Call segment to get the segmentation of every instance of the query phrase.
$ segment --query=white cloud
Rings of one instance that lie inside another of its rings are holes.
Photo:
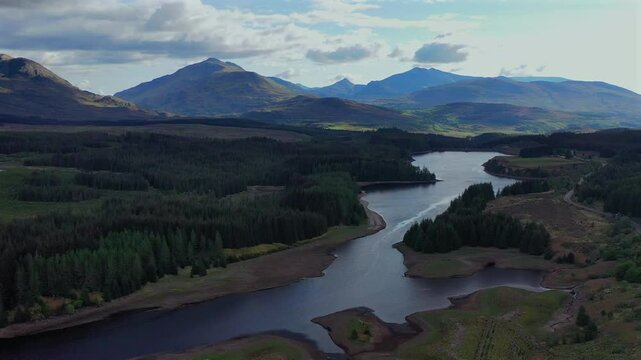
[[[297,69],[293,69],[291,68],[276,74],[273,76],[285,79],[291,79],[299,76],[300,75],[300,71]]]
[[[350,46],[340,47],[329,51],[325,51],[317,49],[311,49],[307,52],[306,57],[315,62],[325,64],[331,64],[351,62],[359,61],[374,55],[376,52],[376,47],[372,48],[368,48],[358,44]]]
[[[415,52],[413,60],[417,62],[433,64],[452,63],[462,62],[467,59],[468,53],[462,50],[466,47],[463,45],[459,45],[443,43],[427,43]]]

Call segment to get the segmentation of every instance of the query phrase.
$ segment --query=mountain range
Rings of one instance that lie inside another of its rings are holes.
[[[427,88],[435,86],[449,84],[465,80],[473,79],[475,77],[459,75],[442,71],[432,68],[428,69],[416,67],[406,72],[396,74],[381,80],[372,81],[365,85],[356,85],[345,79],[326,87],[316,88],[309,89],[309,92],[321,96],[338,96],[354,100],[359,100],[363,101],[397,97],[405,95]]]
[[[149,117],[152,113],[140,110],[131,102],[111,96],[103,96],[79,89],[41,65],[31,60],[23,58],[13,58],[8,55],[0,54],[0,115],[5,116],[31,117],[64,120],[118,120],[137,119]]]
[[[616,115],[641,114],[641,95],[613,85],[602,82],[573,81],[555,82],[542,81],[522,82],[503,77],[495,78],[482,78],[457,82],[439,86],[431,87],[412,93],[406,96],[379,102],[383,105],[406,109],[417,109],[457,102],[486,103],[498,103],[532,107],[538,107],[551,110],[568,111],[587,113],[599,113]]]
[[[204,117],[237,116],[266,122],[309,125],[336,128],[371,129],[383,127],[395,127],[417,131],[451,132],[465,134],[498,130],[508,132],[545,132],[567,129],[584,129],[622,126],[641,127],[641,95],[607,83],[567,80],[563,78],[507,77],[486,78],[460,75],[433,69],[417,68],[363,85],[354,84],[345,78],[327,87],[311,88],[275,77],[268,77],[246,70],[235,64],[211,58],[110,96],[102,96],[78,89],[46,68],[30,60],[0,54],[0,118],[10,116],[51,118],[65,120],[114,120],[141,119],[160,116],[200,116]]]

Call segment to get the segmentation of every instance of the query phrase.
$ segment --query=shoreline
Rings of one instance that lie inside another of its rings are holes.
[[[365,189],[370,187],[385,186],[391,186],[389,187],[397,186],[401,186],[424,185],[432,185],[443,180],[436,179],[434,180],[428,180],[406,181],[379,181],[361,182],[357,182],[357,184],[361,189]]]
[[[543,275],[539,284],[542,288],[550,290],[570,290],[576,287],[576,285],[562,285],[552,283],[548,276],[552,275],[560,270],[567,269],[557,264],[553,263],[549,264],[552,268],[547,268],[543,266],[531,265],[524,264],[522,265],[504,264],[501,258],[493,256],[501,252],[507,253],[504,256],[512,252],[518,252],[514,249],[479,248],[469,247],[464,247],[456,251],[465,251],[471,249],[478,251],[479,256],[487,256],[483,263],[470,263],[467,258],[458,254],[425,254],[416,252],[400,242],[392,246],[403,255],[403,263],[407,269],[403,275],[411,278],[432,279],[449,279],[470,277],[486,269],[494,267],[498,269],[535,271],[539,272]],[[428,260],[420,259],[424,257],[447,255],[452,255],[447,258],[453,261],[459,261],[468,262],[469,268],[462,268],[458,271],[448,274],[443,274],[425,275],[418,266]],[[519,253],[518,255],[527,256]]]
[[[542,177],[534,177],[520,176],[505,174],[494,172],[487,170],[485,166],[483,166],[483,168],[484,172],[490,175],[501,178],[504,178],[516,180],[531,180],[535,181],[540,180],[545,180],[548,178]]]
[[[194,285],[180,293],[174,288],[166,286],[167,282],[177,279],[175,275],[165,276],[156,283],[147,284],[141,289],[131,294],[114,300],[99,307],[90,307],[79,309],[75,314],[58,316],[34,322],[13,324],[0,329],[0,339],[6,340],[98,322],[123,313],[145,311],[164,311],[205,302],[228,295],[255,292],[290,285],[307,278],[324,276],[324,271],[335,259],[333,252],[339,247],[347,242],[374,234],[385,228],[386,224],[382,216],[369,208],[361,193],[359,197],[367,215],[367,223],[359,226],[334,228],[330,229],[325,234],[313,239],[306,240],[299,245],[277,252],[231,264],[225,269],[201,278],[193,278]],[[288,264],[286,271],[276,266],[278,264]]]

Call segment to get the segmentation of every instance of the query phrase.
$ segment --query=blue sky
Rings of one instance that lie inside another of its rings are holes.
[[[560,76],[580,80],[601,80],[641,92],[641,1],[634,0],[289,0],[0,0],[0,52],[32,58],[48,66],[78,86],[96,92],[109,94],[172,72],[183,66],[211,57],[235,62],[246,69],[270,76],[275,75],[310,86],[326,85],[344,77],[358,83],[365,83],[419,66],[478,76]]]

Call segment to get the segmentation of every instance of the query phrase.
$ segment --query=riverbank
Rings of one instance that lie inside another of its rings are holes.
[[[429,358],[466,359],[549,358],[550,352],[547,347],[542,347],[540,343],[547,338],[550,332],[546,325],[562,308],[570,296],[566,292],[552,291],[533,293],[525,290],[506,287],[500,287],[478,291],[464,296],[449,299],[452,305],[445,309],[416,312],[406,317],[407,324],[386,324],[367,308],[350,309],[324,316],[313,320],[325,328],[334,342],[346,351],[349,357],[362,360],[371,359],[422,359]]]
[[[420,181],[377,181],[361,182],[357,182],[358,186],[364,189],[370,187],[387,186],[394,187],[401,186],[424,185],[432,185],[441,180],[422,180]]]
[[[155,283],[148,284],[133,294],[114,300],[99,307],[83,308],[70,315],[58,316],[35,322],[15,324],[0,329],[0,338],[9,338],[29,335],[76,326],[102,320],[120,313],[153,309],[162,310],[174,309],[184,305],[198,303],[233,294],[245,293],[285,286],[306,278],[323,276],[323,272],[335,259],[333,251],[346,242],[373,234],[385,228],[386,224],[381,216],[368,208],[368,203],[361,197],[361,201],[367,213],[367,223],[357,226],[342,226],[331,228],[326,234],[314,239],[307,240],[298,245],[285,250],[244,261],[231,264],[225,269],[210,269],[207,276],[191,278],[188,269],[182,269],[178,275],[167,275]]]
[[[311,343],[303,342],[279,335],[263,334],[236,339],[213,345],[202,346],[190,349],[183,352],[154,354],[135,358],[135,360],[171,360],[194,359],[202,360],[211,359],[224,359],[247,360],[256,359],[257,354],[260,359],[291,359],[322,360],[326,359],[325,355],[321,352]]]

